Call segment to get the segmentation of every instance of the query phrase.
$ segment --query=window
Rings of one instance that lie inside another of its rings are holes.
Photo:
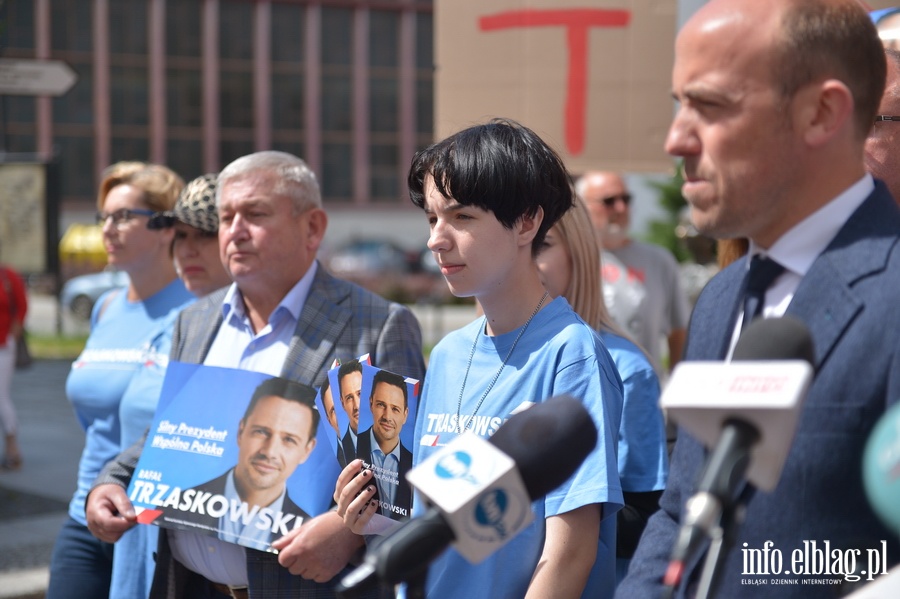
[[[93,25],[92,20],[93,10],[85,10],[85,3],[81,0],[54,0],[51,4],[51,25],[52,47],[54,51],[67,52],[90,52],[92,48],[92,39]]]
[[[111,54],[123,54],[146,55],[148,50],[148,30],[147,21],[148,13],[147,0],[115,0],[108,3],[109,21],[108,25],[109,37],[109,50]],[[83,5],[81,10],[86,10]]]
[[[203,29],[202,22],[201,0],[168,0],[166,4],[166,115],[167,119],[166,148],[166,162],[187,181],[204,174],[202,130],[203,99],[202,82],[203,78],[201,53]]]
[[[37,150],[35,136],[28,133],[19,134],[12,132],[20,128],[11,126],[10,131],[5,137],[5,142],[6,146],[5,151],[12,153],[33,153]]]
[[[61,177],[64,187],[63,195],[90,199],[92,207],[96,196],[95,168],[93,162],[94,143],[92,137],[58,136],[53,140],[59,150],[59,162],[61,170]]]
[[[321,40],[322,44],[321,53],[323,66],[345,66],[349,67],[352,63],[353,37],[353,13],[351,9],[323,7],[321,11]]]
[[[224,0],[220,4],[220,20],[219,43],[220,58],[224,61],[230,59],[251,60],[252,54],[253,3],[244,1]]]
[[[271,39],[271,58],[274,63],[289,63],[297,66],[301,65],[304,59],[304,52],[305,10],[303,6],[292,4],[273,4],[271,11],[272,34]]]
[[[78,75],[78,79],[75,85],[63,96],[53,97],[53,116],[56,123],[68,123],[89,124],[93,123],[93,68],[89,61],[84,62],[70,62],[69,64]]]
[[[409,149],[431,143],[433,134],[433,0],[271,0],[271,27],[263,36],[268,47],[271,96],[266,107],[254,106],[254,23],[257,6],[253,0],[218,0],[218,23],[204,24],[206,0],[164,0],[165,125],[163,136],[167,164],[188,180],[255,150],[257,136],[271,140],[270,147],[315,160],[326,201],[347,206],[355,202],[405,205],[403,173]],[[95,149],[94,96],[94,20],[98,4],[109,12],[108,39],[97,46],[108,49],[110,140],[99,140],[101,148],[110,147],[111,160],[149,159],[150,63],[151,0],[53,0],[48,3],[51,58],[66,61],[79,76],[72,90],[52,99],[52,146],[60,151],[62,197],[94,206],[97,173],[107,165],[95,164]],[[35,0],[0,1],[7,28],[0,30],[0,45],[9,57],[33,57],[36,38]],[[7,121],[4,141],[9,151],[35,152],[38,114],[34,97],[10,96],[2,99]],[[204,127],[204,27],[218,32],[217,87],[214,91],[218,117],[211,132]],[[310,58],[307,34],[310,13],[319,15],[318,47]],[[401,37],[413,19],[412,57],[401,55]],[[272,131],[257,132],[256,111],[268,112]],[[411,115],[400,115],[400,105],[407,92],[414,96]],[[368,26],[363,47],[357,46],[354,32],[361,21]],[[365,122],[355,122],[355,102],[364,102]],[[402,119],[408,119],[414,139],[401,138]],[[399,66],[412,62],[412,79]],[[218,155],[218,165],[205,164],[206,157]],[[318,115],[313,124],[306,121],[310,109]],[[310,80],[317,97],[310,98]],[[212,153],[207,143],[218,144]],[[357,156],[368,163],[356,164]]]
[[[125,161],[147,161],[149,156],[149,148],[146,136],[114,136],[111,141],[111,153],[114,162]]]
[[[372,10],[369,16],[369,63],[371,67],[385,67],[396,69],[398,65],[398,53],[399,25],[400,13],[396,11],[380,11]]]
[[[199,68],[168,68],[167,73],[166,89],[167,95],[167,119],[170,127],[200,127],[202,123],[202,74]]]
[[[239,138],[225,139],[223,134],[223,139],[220,145],[221,157],[221,162],[222,166],[226,165],[240,157],[248,154],[254,151],[252,139],[243,139]]]
[[[399,160],[397,144],[371,144],[371,174],[370,193],[373,201],[391,202],[395,203],[400,196],[399,187]]]
[[[166,51],[169,56],[190,57],[201,57],[202,30],[201,19],[201,5],[200,0],[181,0],[173,1],[169,0],[166,4]]]
[[[434,84],[433,45],[434,36],[432,14],[419,13],[416,18],[416,131],[423,140],[419,145],[429,142],[433,132],[433,88]]]
[[[304,126],[305,87],[302,73],[296,73],[273,71],[271,86],[272,92],[271,96],[273,125],[273,132],[277,133],[287,130],[293,130],[300,135]]]
[[[253,116],[252,77],[249,71],[222,71],[220,79],[220,123],[222,128],[241,128],[250,129],[253,125]]]
[[[0,48],[6,49],[22,49],[29,50],[35,47],[34,34],[34,11],[33,0],[18,0],[14,2],[4,2],[0,11],[5,25],[0,30]]]
[[[305,73],[304,57],[305,7],[298,5],[273,4],[272,9],[272,17],[271,56],[272,60],[271,81],[271,107],[273,139],[294,138],[298,140],[303,138],[305,99]]]
[[[330,199],[340,201],[350,201],[353,195],[352,172],[352,145],[348,143],[323,143],[322,195]]]
[[[148,73],[145,67],[131,67],[111,66],[110,71],[110,94],[111,124],[116,125],[135,125],[146,126],[148,122]]]
[[[184,178],[186,182],[203,174],[202,153],[202,142],[198,139],[182,139],[170,136],[167,142],[166,150],[167,154],[167,161],[170,166]]]
[[[32,96],[25,96],[7,95],[0,98],[5,112],[3,119],[4,123],[11,127],[26,124],[33,126],[35,119],[35,98]]]

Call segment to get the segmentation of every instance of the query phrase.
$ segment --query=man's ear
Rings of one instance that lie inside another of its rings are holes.
[[[855,104],[852,93],[844,83],[834,78],[811,83],[797,91],[792,101],[792,126],[803,134],[804,141],[811,147],[819,147],[827,143],[852,123]]]
[[[533,215],[523,215],[516,223],[519,242],[522,246],[526,245],[530,246],[536,235],[542,223],[544,216],[543,208],[538,206]]]
[[[310,251],[314,252],[318,250],[323,240],[326,231],[328,218],[326,213],[323,209],[317,208],[312,208],[309,212],[306,218],[307,236],[307,240]]]

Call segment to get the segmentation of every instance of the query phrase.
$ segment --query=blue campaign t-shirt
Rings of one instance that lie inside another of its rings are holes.
[[[86,434],[85,445],[79,463],[77,487],[69,506],[69,515],[78,522],[86,526],[84,506],[87,493],[103,465],[122,450],[119,414],[120,402],[134,375],[150,355],[152,342],[163,327],[171,325],[173,315],[194,300],[194,296],[186,289],[180,279],[176,279],[163,289],[141,302],[128,302],[125,289],[110,291],[113,296],[107,303],[107,295],[97,302],[92,319],[92,329],[83,352],[74,362],[66,383],[66,394],[73,406],[78,421]]]
[[[175,320],[180,312],[172,310],[168,322],[159,322],[162,327],[151,341],[145,359],[131,378],[119,406],[120,434],[120,444],[123,450],[141,439],[152,422],[160,396],[168,362]],[[114,546],[114,555],[110,593],[110,597],[148,597],[156,564],[154,555],[157,550],[159,529],[155,526],[135,526],[124,533]]]
[[[623,491],[635,493],[664,490],[668,473],[667,443],[663,416],[659,405],[660,387],[656,373],[645,355],[636,344],[620,336],[602,331],[601,336],[618,370],[623,383],[623,408],[618,443],[618,470]],[[626,574],[630,564],[630,558],[617,558],[617,578],[620,582]]]
[[[459,395],[463,377],[467,380],[459,412],[462,430],[470,420],[469,429],[487,439],[518,409],[528,402],[541,402],[556,395],[567,394],[582,400],[598,428],[598,445],[569,480],[544,498],[533,502],[535,522],[480,564],[473,565],[451,548],[430,565],[426,595],[432,599],[468,599],[524,596],[543,548],[546,518],[592,504],[603,504],[603,517],[596,561],[583,596],[594,598],[612,597],[615,586],[615,513],[623,504],[617,469],[616,447],[622,408],[621,381],[613,363],[599,336],[572,310],[564,298],[557,298],[535,316],[516,346],[502,372],[474,415],[476,405],[491,382],[522,328],[494,337],[485,335],[483,318],[445,337],[432,351],[416,423],[414,463],[420,463],[457,436]],[[466,369],[473,343],[477,344],[470,368]],[[415,512],[424,512],[419,497],[414,500]]]
[[[667,445],[664,420],[659,404],[660,388],[658,378],[650,362],[637,345],[625,338],[608,332],[602,332],[601,337],[615,364],[623,383],[623,408],[618,443],[618,470],[623,491],[637,493],[664,490],[668,472]]]

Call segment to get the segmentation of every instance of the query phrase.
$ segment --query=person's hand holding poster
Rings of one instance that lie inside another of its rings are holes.
[[[128,493],[138,512],[138,522],[201,532],[259,550],[270,550],[271,542],[329,508],[332,488],[340,469],[331,444],[318,441],[334,434],[327,419],[321,419],[314,389],[286,379],[255,372],[170,362],[155,418]]]
[[[363,460],[365,467],[371,469],[376,486],[379,505],[378,513],[395,520],[409,517],[412,500],[412,491],[405,474],[412,468],[412,452],[414,427],[419,388],[418,381],[384,370],[369,366],[363,366],[363,388],[367,390],[359,418],[360,432],[358,436],[357,457]]]
[[[327,414],[331,404],[335,415],[334,435],[329,436],[339,463],[342,467],[356,458],[362,459],[364,468],[372,470],[376,492],[373,500],[378,501],[378,510],[367,528],[367,532],[374,533],[382,532],[389,528],[391,520],[399,520],[409,517],[412,503],[412,491],[405,474],[411,469],[414,428],[419,392],[419,381],[369,365],[369,355],[364,355],[358,359],[345,362],[329,371],[328,383],[320,390],[319,409]]]

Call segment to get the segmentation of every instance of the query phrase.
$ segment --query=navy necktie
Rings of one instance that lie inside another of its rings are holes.
[[[752,320],[761,315],[766,291],[772,283],[785,269],[782,265],[769,258],[755,255],[751,260],[744,297],[744,312],[742,324],[742,331],[746,328]]]

